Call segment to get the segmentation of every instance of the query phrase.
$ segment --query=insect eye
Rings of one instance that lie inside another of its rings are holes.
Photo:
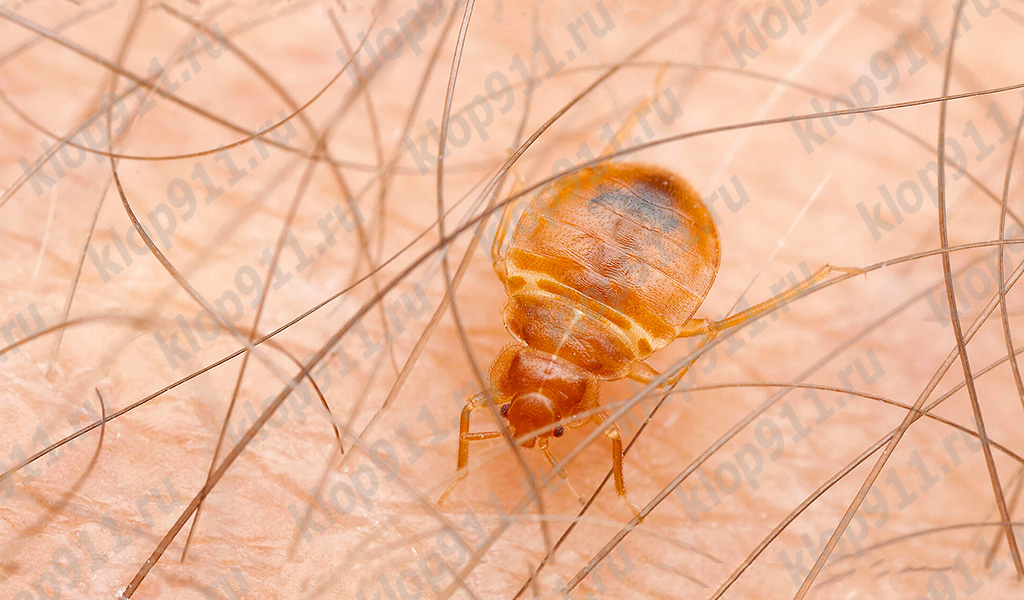
[[[511,404],[505,404],[500,407],[500,413],[502,417],[507,417],[510,405]]]
[[[553,431],[552,435],[557,438],[557,437],[561,437],[564,433],[564,428],[561,426],[557,426]]]

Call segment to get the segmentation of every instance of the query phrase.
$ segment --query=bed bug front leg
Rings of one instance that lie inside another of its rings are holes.
[[[469,442],[496,438],[501,436],[501,431],[475,432],[469,432],[469,428],[472,411],[487,405],[484,401],[486,393],[480,393],[468,399],[461,413],[457,464],[456,479],[442,494],[438,500],[438,504],[442,504],[455,487],[467,476],[466,468],[468,463]]]
[[[573,485],[568,476],[567,472],[561,464],[551,453],[549,447],[549,440],[546,438],[541,438],[538,443],[539,447],[552,467],[565,482],[570,490],[576,497],[580,504],[584,504],[585,502],[583,497]]]
[[[612,422],[611,426],[607,428],[604,432],[610,439],[612,443],[613,476],[618,496],[625,502],[633,513],[638,522],[642,522],[643,518],[639,510],[629,498],[624,481],[623,466],[623,449],[620,429],[617,423]],[[609,419],[608,413],[602,412],[594,416],[594,420],[599,424],[603,426],[605,421]]]

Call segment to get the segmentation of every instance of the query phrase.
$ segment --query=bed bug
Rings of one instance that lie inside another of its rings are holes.
[[[642,516],[627,495],[623,472],[621,431],[616,423],[604,425],[609,413],[600,409],[599,390],[602,381],[629,378],[647,385],[660,375],[644,360],[679,337],[706,336],[705,342],[717,333],[757,317],[808,289],[834,271],[859,271],[825,265],[806,280],[776,296],[721,321],[692,318],[714,282],[720,264],[720,242],[713,218],[697,192],[687,181],[665,169],[651,165],[604,162],[560,177],[539,192],[517,225],[508,248],[503,255],[510,205],[506,206],[492,246],[492,262],[509,298],[502,313],[505,327],[516,341],[505,347],[489,368],[490,392],[469,398],[461,414],[456,479],[437,501],[441,503],[466,474],[469,442],[500,437],[501,431],[469,432],[471,413],[492,400],[523,448],[538,445],[554,469],[567,478],[549,449],[549,440],[564,435],[564,426],[578,427],[590,422],[600,424],[611,441],[614,480],[617,492],[639,520]],[[684,369],[661,384],[670,386],[682,377]]]

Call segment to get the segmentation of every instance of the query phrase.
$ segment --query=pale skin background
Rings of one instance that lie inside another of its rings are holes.
[[[42,155],[41,142],[65,135],[97,110],[113,71],[14,22],[21,17],[144,79],[153,60],[167,67],[181,104],[157,96],[149,112],[115,140],[115,152],[153,157],[204,152],[247,137],[199,114],[198,108],[251,132],[306,103],[340,70],[342,44],[333,17],[354,47],[368,30],[368,49],[379,52],[378,34],[422,8],[427,30],[379,68],[362,95],[346,73],[278,135],[291,150],[245,142],[229,154],[248,173],[233,180],[222,155],[117,164],[128,201],[148,229],[159,205],[177,224],[160,249],[207,303],[237,289],[236,272],[263,276],[297,193],[301,193],[279,269],[289,280],[272,286],[257,331],[270,332],[368,273],[367,262],[398,257],[379,274],[279,336],[247,364],[229,440],[299,371],[280,349],[303,360],[315,352],[385,285],[437,243],[436,167],[420,172],[401,136],[420,81],[454,7],[395,3],[108,4],[7,3],[0,23],[2,179],[2,320],[58,326],[98,206],[91,246],[97,253],[131,229],[105,157],[90,156],[60,179],[47,164],[39,192],[18,179]],[[473,445],[470,474],[438,512],[433,502],[452,479],[456,447],[453,426],[464,397],[481,389],[468,356],[483,368],[509,339],[499,319],[504,293],[490,267],[485,245],[475,252],[455,297],[469,355],[449,309],[426,331],[446,292],[433,256],[398,284],[384,303],[412,301],[386,318],[404,323],[384,351],[366,352],[383,341],[382,314],[374,308],[343,339],[351,370],[335,355],[314,370],[345,438],[341,465],[329,418],[314,399],[298,421],[293,402],[214,487],[185,561],[179,562],[187,525],[137,591],[136,598],[512,597],[545,555],[544,521],[554,541],[580,509],[569,490],[557,483],[507,521],[525,494],[523,466],[500,439]],[[615,128],[648,92],[670,93],[683,112],[635,131],[644,141],[712,127],[814,112],[815,89],[824,109],[864,75],[879,88],[878,105],[939,96],[946,53],[936,51],[922,18],[946,41],[954,14],[947,2],[833,2],[813,8],[800,29],[773,2],[620,3],[478,3],[470,23],[453,105],[456,112],[479,95],[497,91],[493,123],[453,149],[444,166],[444,206],[477,195],[514,146],[524,110],[523,76],[537,57],[538,85],[526,121],[526,136],[582,89],[677,19],[666,36],[585,97],[527,151],[515,170],[524,187],[550,176],[557,161],[579,163],[581,142],[598,152],[602,127]],[[823,264],[864,267],[939,246],[937,208],[927,199],[876,240],[857,205],[868,211],[934,159],[940,110],[936,104],[855,117],[809,155],[790,123],[743,129],[659,145],[635,156],[690,178],[706,199],[738,179],[748,199],[737,211],[713,203],[723,250],[719,277],[697,317],[722,318],[741,295],[755,303]],[[116,598],[203,484],[242,361],[237,358],[108,423],[98,455],[99,429],[5,481],[0,492],[0,598]],[[572,593],[574,597],[709,598],[765,536],[820,485],[900,423],[907,410],[832,392],[794,389],[720,448],[670,495]],[[171,366],[157,341],[174,335],[178,314],[191,323],[203,309],[136,240],[132,263],[105,281],[96,262],[86,257],[68,318],[98,317],[67,327],[58,352],[53,332],[2,355],[0,457],[5,468],[97,419],[100,391],[110,414],[241,347],[256,315],[253,287],[244,287],[245,315],[226,314],[242,332],[178,343],[187,355]],[[864,553],[839,546],[809,597],[837,598],[1007,598],[1019,593],[1009,551],[993,522],[1000,521],[983,452],[945,424],[921,419],[904,436],[847,534]],[[796,301],[782,314],[738,331],[701,360],[683,386],[794,382],[838,386],[912,405],[956,343],[944,301],[941,260],[936,255],[851,278]],[[998,239],[1004,173],[1022,101],[1018,90],[950,102],[946,134],[961,144],[976,184],[947,172],[951,245]],[[780,387],[724,387],[667,403],[624,461],[632,500],[642,507]],[[874,464],[874,457],[819,499],[753,562],[725,597],[790,597]],[[1024,3],[1005,0],[986,18],[978,13],[996,2],[966,3],[971,27],[956,43],[952,94],[1020,83]],[[628,522],[631,514],[607,486],[526,594],[552,598]],[[990,439],[1019,452],[1022,400],[1006,362],[976,380]],[[461,6],[429,79],[409,134],[416,141],[440,124]],[[981,264],[958,293],[965,330],[995,292],[992,247],[954,254],[953,270]],[[589,498],[610,466],[606,438],[599,436],[568,466],[574,485]],[[998,310],[968,347],[974,373],[1008,354]],[[329,223],[336,242],[299,271],[294,245],[316,256],[324,214],[351,215],[346,193],[360,209],[364,233]],[[235,46],[202,48],[179,57],[202,23],[213,23]],[[1012,512],[1021,463],[993,449],[1000,480]],[[975,430],[969,397],[961,387],[936,413]],[[789,30],[759,49],[744,15],[759,23],[766,13]],[[326,127],[326,149],[341,177],[320,161],[306,187],[302,176]],[[168,187],[180,177],[199,199],[195,209],[168,203]],[[688,344],[680,341],[651,360],[659,370],[686,356]],[[1007,293],[1007,319],[1019,345],[1021,294]],[[563,457],[594,430],[586,426],[551,444]],[[497,531],[472,570],[453,532],[475,548]],[[539,451],[524,451],[522,461],[539,479],[551,473]],[[533,41],[538,35],[567,68],[554,75]],[[965,380],[956,361],[928,403]],[[637,387],[616,382],[603,388],[606,402],[627,399]],[[425,331],[429,334],[393,398],[398,373]],[[582,14],[596,20],[598,34],[579,26],[583,49],[568,32]],[[747,31],[743,70],[725,41]],[[225,192],[208,205],[197,167]],[[445,222],[446,234],[458,225],[472,202],[461,202]],[[453,273],[468,245],[464,235],[450,249]],[[622,424],[627,441],[634,435],[643,403]],[[473,430],[494,429],[494,419],[481,410]],[[506,80],[517,85],[512,101],[492,84]],[[465,578],[454,588],[438,557]],[[296,520],[312,505],[312,524],[301,533]],[[1020,166],[1008,209],[1019,210]],[[397,154],[397,166],[382,187],[380,172]],[[353,484],[372,490],[350,500],[343,491]],[[738,486],[732,473],[761,462]],[[800,555],[804,571],[790,572],[783,563]],[[932,297],[892,312],[928,288]],[[989,566],[982,550],[1001,540]],[[912,75],[908,46],[922,64]],[[136,113],[134,98],[114,110]],[[1011,250],[1006,272],[1020,260]]]

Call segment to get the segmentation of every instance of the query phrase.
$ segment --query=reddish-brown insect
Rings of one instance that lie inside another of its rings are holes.
[[[507,226],[507,207],[491,250],[494,267],[509,296],[503,315],[506,328],[517,340],[502,351],[490,368],[490,395],[523,447],[539,446],[553,467],[564,473],[548,449],[549,438],[563,436],[563,424],[576,428],[589,421],[603,423],[609,414],[599,409],[600,381],[628,378],[647,384],[660,375],[643,360],[676,338],[699,335],[713,337],[718,332],[756,317],[817,283],[834,269],[826,266],[792,289],[720,322],[691,318],[711,288],[719,266],[720,244],[715,224],[698,194],[686,181],[661,168],[635,164],[602,164],[561,177],[539,193],[517,226],[505,257],[501,253]],[[486,394],[468,400],[461,419],[456,481],[440,496],[441,503],[465,475],[469,442],[499,437],[500,431],[468,432],[471,412],[486,405]],[[627,497],[622,468],[622,441],[617,423],[605,429],[612,442],[613,473],[617,491],[640,520],[640,513]],[[681,371],[662,385],[672,384],[682,376]]]

